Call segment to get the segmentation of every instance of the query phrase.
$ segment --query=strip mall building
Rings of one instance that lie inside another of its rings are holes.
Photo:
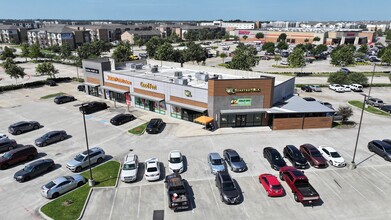
[[[184,68],[158,66],[150,60],[146,66],[140,63],[128,65],[119,70],[112,70],[110,61],[103,59],[83,60],[84,77],[87,94],[119,102],[159,114],[168,115],[175,118],[192,122],[200,116],[205,115],[214,119],[217,127],[233,127],[268,126],[275,130],[288,129],[331,128],[333,119],[332,115],[335,111],[317,102],[308,102],[295,95],[294,77],[276,77],[266,74],[251,72],[220,69],[198,66],[200,70]],[[203,71],[209,68],[214,71]]]

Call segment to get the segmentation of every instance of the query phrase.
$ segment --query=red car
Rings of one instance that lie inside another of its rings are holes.
[[[260,175],[259,176],[259,181],[267,192],[269,197],[277,197],[285,195],[285,193],[284,189],[281,185],[277,178],[274,175],[270,174],[262,174]]]

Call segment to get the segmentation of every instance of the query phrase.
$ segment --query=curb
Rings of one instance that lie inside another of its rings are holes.
[[[78,216],[78,220],[82,219],[83,216],[85,212],[85,210],[91,196],[92,192],[94,188],[95,187],[91,187],[85,202],[82,210],[79,217]]]
[[[385,116],[386,115],[381,115],[377,114],[367,111],[364,109],[364,112],[372,115],[375,116],[386,118],[389,118],[391,115]],[[360,108],[351,104],[348,102],[347,103],[347,104],[357,109],[362,110],[362,108]],[[379,111],[385,112],[383,111],[379,109]]]

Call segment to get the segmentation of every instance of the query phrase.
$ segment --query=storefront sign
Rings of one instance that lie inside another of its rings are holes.
[[[234,98],[232,99],[231,100],[231,106],[251,106],[251,103],[252,99],[250,98]]]
[[[146,83],[140,82],[140,86],[144,88],[150,89],[157,90],[157,86],[150,83]]]
[[[97,73],[98,75],[99,71],[98,69],[86,68],[85,69],[86,72]]]
[[[109,76],[107,76],[107,80],[110,81],[118,82],[121,83],[130,85],[132,83],[128,80],[117,77]]]
[[[236,88],[228,87],[224,90],[230,95],[232,95],[238,93],[256,93],[261,92],[261,89],[259,88]]]
[[[183,91],[185,92],[185,96],[190,97],[192,97],[191,91],[187,90]]]

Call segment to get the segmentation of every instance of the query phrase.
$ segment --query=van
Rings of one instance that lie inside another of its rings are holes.
[[[30,145],[25,145],[27,146],[20,147],[5,153],[5,154],[0,157],[0,168],[2,169],[6,169],[11,165],[28,160],[32,161],[37,154],[37,150],[34,146]]]
[[[350,84],[350,89],[355,92],[362,92],[363,86],[359,84],[352,84],[351,86]]]

